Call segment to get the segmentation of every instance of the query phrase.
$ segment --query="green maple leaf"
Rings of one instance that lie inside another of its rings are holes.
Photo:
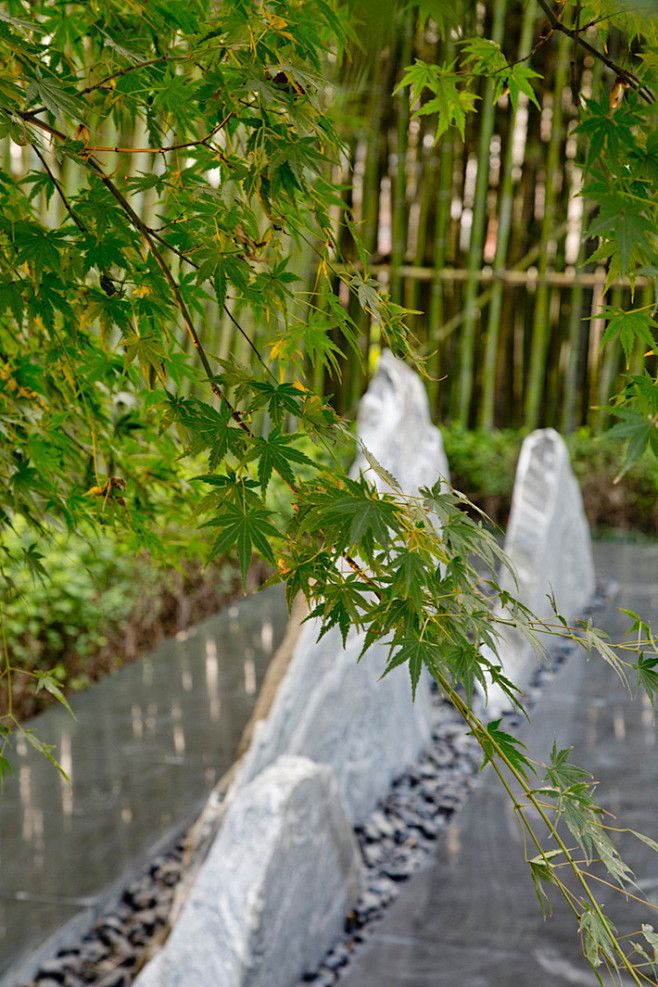
[[[63,113],[75,119],[82,120],[81,110],[85,107],[73,90],[69,90],[54,78],[43,74],[38,66],[35,70],[35,76],[28,87],[26,94],[27,99],[31,100],[37,97],[41,99],[51,113],[56,117]]]
[[[13,771],[10,763],[6,757],[0,755],[0,794],[4,789],[4,780],[6,773],[8,773],[13,776]]]
[[[544,918],[548,917],[547,916],[546,906],[548,906],[548,914],[552,914],[552,910],[550,901],[542,886],[542,883],[553,884],[557,884],[551,861],[562,854],[562,850],[547,850],[528,861],[536,893]]]
[[[243,437],[242,431],[232,425],[231,411],[225,403],[216,408],[204,402],[185,403],[178,411],[173,413],[173,419],[185,427],[190,432],[190,453],[195,454],[209,448],[209,470],[214,470],[222,462],[229,451],[236,451],[241,448]]]
[[[465,128],[466,114],[473,111],[479,96],[456,84],[461,79],[454,71],[455,62],[440,68],[437,73],[429,88],[434,92],[434,96],[424,104],[413,115],[417,117],[437,113],[437,127],[435,137],[435,144],[450,126],[456,126],[463,141],[465,136]]]
[[[644,657],[644,653],[640,653],[638,661],[635,667],[637,676],[638,687],[643,689],[651,701],[655,710],[655,700],[658,693],[658,671],[655,669],[658,664],[658,655],[654,656]]]
[[[551,755],[551,764],[546,770],[546,776],[554,788],[561,792],[566,790],[576,783],[586,781],[591,782],[592,778],[590,773],[569,761],[569,757],[574,747],[565,748],[558,751],[555,740]]]
[[[287,414],[301,417],[303,413],[301,403],[306,394],[298,385],[284,382],[279,384],[267,381],[252,381],[252,388],[254,397],[249,407],[249,412],[266,406],[275,425],[280,425]]]
[[[509,88],[510,98],[515,112],[518,105],[519,95],[522,93],[541,110],[541,108],[529,79],[536,78],[541,78],[540,74],[534,71],[524,63],[520,63],[511,67],[507,75],[507,84]]]
[[[574,132],[586,135],[590,140],[586,161],[586,169],[590,169],[594,162],[602,158],[616,170],[623,166],[630,151],[637,148],[632,128],[640,121],[636,113],[623,104],[613,114],[610,110],[610,104],[606,93],[602,92],[600,102],[590,98],[585,99],[587,114],[584,120],[575,128]]]
[[[125,336],[122,342],[125,347],[125,367],[135,360],[137,360],[143,375],[148,384],[152,386],[155,378],[159,378],[163,384],[166,383],[166,375],[164,367],[164,352],[159,337],[150,333],[141,336],[134,333]]]
[[[440,647],[435,643],[415,637],[404,637],[394,642],[391,650],[398,648],[389,659],[382,678],[396,667],[408,662],[412,688],[412,696],[414,700],[423,666],[427,667],[432,672],[444,666]]]
[[[279,533],[270,520],[270,513],[265,508],[242,505],[238,506],[230,503],[222,506],[221,511],[203,526],[217,527],[221,529],[211,547],[208,558],[211,560],[234,546],[237,550],[243,586],[246,586],[246,579],[253,552],[256,551],[271,564],[275,562],[270,540],[279,537]]]
[[[19,222],[14,227],[15,235],[14,242],[17,263],[27,262],[36,280],[40,280],[44,270],[60,270],[62,261],[61,255],[62,243],[70,237],[66,230],[49,230],[35,223]]]
[[[652,418],[633,408],[622,408],[610,409],[611,413],[621,420],[608,431],[607,435],[611,437],[628,438],[629,442],[623,467],[616,479],[621,478],[641,457],[649,444],[658,456],[658,430]]]
[[[465,62],[471,66],[471,70],[477,74],[494,77],[498,74],[501,79],[500,86],[504,86],[503,78],[509,68],[507,60],[499,45],[490,39],[479,37],[474,37],[463,42],[461,46],[462,50],[465,54]]]
[[[653,951],[653,956],[654,964],[658,959],[658,936],[651,925],[647,924],[643,924],[641,928],[644,936],[647,942],[651,947]]]
[[[609,320],[601,341],[600,349],[613,338],[619,335],[626,359],[626,366],[628,367],[636,339],[640,340],[647,348],[652,349],[655,344],[653,330],[658,328],[658,324],[652,317],[652,306],[628,311],[622,310],[614,306],[606,306],[597,314]]]
[[[243,461],[244,463],[257,459],[259,480],[264,493],[269,483],[273,470],[277,472],[288,485],[295,486],[296,476],[291,464],[304,464],[310,466],[316,466],[305,454],[291,444],[298,438],[298,433],[292,434],[281,434],[281,425],[277,425],[271,432],[267,438],[255,437]]]
[[[395,596],[408,597],[412,601],[416,610],[420,615],[423,605],[423,590],[427,577],[426,561],[416,552],[404,549],[392,562],[394,573],[391,584],[391,593]]]
[[[598,216],[590,225],[588,232],[590,236],[603,234],[616,243],[619,254],[621,276],[626,275],[633,251],[638,250],[650,250],[649,234],[654,232],[654,226],[641,211],[639,207],[635,207],[624,201],[622,197],[618,197],[616,203],[604,203]]]
[[[535,769],[530,761],[521,751],[527,749],[526,745],[518,738],[513,736],[506,732],[499,729],[501,718],[487,724],[486,731],[482,733],[478,732],[477,739],[481,746],[484,754],[484,758],[479,770],[481,771],[494,757],[504,757],[527,781],[528,777],[527,771],[536,774]]]
[[[597,913],[592,910],[588,903],[583,909],[580,920],[580,927],[585,955],[594,968],[602,963],[602,955],[615,967],[617,967],[615,943],[611,935],[616,935],[616,929],[609,920],[605,923]]]

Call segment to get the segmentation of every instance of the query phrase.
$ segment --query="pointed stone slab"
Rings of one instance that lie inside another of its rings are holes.
[[[291,987],[303,972],[316,966],[344,926],[345,917],[363,891],[363,869],[358,848],[331,769],[302,758],[284,756],[241,790],[228,807],[218,836],[166,944],[135,981],[139,987]]]
[[[355,823],[369,813],[391,785],[392,779],[414,760],[430,738],[432,713],[428,679],[422,676],[413,705],[408,670],[400,667],[381,680],[389,652],[385,644],[373,645],[358,663],[365,635],[352,631],[344,648],[338,629],[333,629],[318,642],[320,622],[305,623],[267,718],[255,724],[251,744],[236,772],[235,787],[247,783],[282,752],[304,755],[333,767],[350,819]],[[426,392],[418,375],[386,349],[381,356],[378,370],[360,404],[357,435],[383,468],[393,475],[404,492],[413,496],[421,486],[433,486],[440,477],[448,478],[448,467],[439,430],[431,423]],[[382,490],[390,492],[390,486],[373,469],[360,451],[350,473],[355,477],[361,469]]]
[[[432,487],[440,476],[449,481],[449,468],[439,429],[431,423],[428,398],[423,384],[417,373],[386,349],[381,354],[377,371],[359,405],[357,421],[357,434],[359,439],[378,461],[398,482],[404,494],[415,495],[420,487]],[[390,488],[383,479],[375,474],[363,453],[359,450],[350,473],[356,477],[361,469],[380,491],[390,492]]]
[[[554,598],[558,613],[570,620],[580,615],[595,591],[595,576],[589,529],[578,484],[573,474],[566,444],[556,431],[550,428],[535,431],[524,440],[516,472],[505,550],[513,565],[518,579],[518,589],[509,571],[503,570],[500,579],[500,586],[518,599],[539,618],[550,618],[554,611],[548,596]],[[533,649],[518,632],[510,629],[505,632],[499,649],[505,675],[522,689],[528,684],[536,664]],[[507,702],[499,689],[491,688],[489,694],[488,712],[494,714],[507,707]]]
[[[237,768],[232,789],[238,789],[253,779],[282,752],[303,755],[333,768],[350,820],[355,823],[364,818],[387,791],[394,777],[415,761],[420,750],[428,743],[431,731],[432,709],[428,683],[422,678],[412,705],[410,680],[406,668],[398,668],[380,681],[386,662],[386,649],[380,645],[373,646],[359,663],[358,659],[363,642],[362,634],[350,634],[344,649],[338,629],[333,629],[318,642],[319,623],[312,621],[302,627],[292,658],[267,718],[255,724],[250,747]]]

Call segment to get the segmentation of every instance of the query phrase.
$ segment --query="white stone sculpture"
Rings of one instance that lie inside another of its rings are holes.
[[[406,668],[399,667],[380,681],[386,660],[385,648],[377,643],[356,663],[364,640],[360,633],[351,633],[344,649],[338,629],[334,629],[317,642],[319,623],[312,621],[303,626],[285,676],[278,690],[268,717],[256,723],[250,747],[238,767],[232,788],[237,789],[255,777],[282,752],[303,755],[332,766],[349,816],[354,823],[365,817],[388,790],[394,777],[415,759],[430,738],[432,713],[428,683],[422,679],[412,705],[410,680]]]
[[[333,767],[350,819],[355,822],[364,817],[388,789],[393,778],[416,758],[430,737],[432,714],[428,680],[422,678],[412,705],[409,672],[402,666],[379,681],[386,664],[388,649],[385,644],[375,644],[357,664],[364,638],[362,633],[351,631],[344,649],[338,628],[331,631],[316,643],[321,625],[313,620],[303,627],[285,676],[280,685],[267,719],[256,723],[250,747],[237,770],[234,786],[238,787],[253,778],[282,752],[304,755]],[[404,492],[413,496],[421,486],[433,486],[440,477],[448,478],[448,467],[439,430],[431,422],[427,397],[419,376],[387,350],[382,353],[378,370],[359,406],[357,434],[381,466],[395,477]],[[359,452],[351,472],[354,477],[362,468],[379,488],[391,493],[389,485],[371,469],[365,456]]]
[[[381,354],[377,371],[359,405],[357,424],[357,437],[384,468],[395,477],[404,493],[414,496],[420,487],[432,487],[439,477],[449,480],[449,469],[440,432],[431,422],[428,399],[421,379],[412,369],[386,349]],[[359,450],[350,473],[356,477],[361,469],[382,492],[390,492],[390,487],[371,469],[365,456]]]
[[[363,864],[331,769],[304,758],[282,757],[237,794],[227,811],[218,835],[165,946],[135,980],[136,987],[291,987],[306,969],[313,968],[342,930],[347,912],[353,907],[363,890]]]
[[[500,585],[541,619],[551,618],[553,611],[549,597],[553,597],[558,612],[568,620],[578,617],[594,593],[595,577],[588,524],[584,511],[581,492],[572,471],[566,444],[556,431],[551,428],[533,431],[523,442],[515,477],[511,512],[505,543],[505,551],[513,564],[518,581],[518,588],[508,570],[501,571]],[[532,647],[520,633],[506,627],[499,648],[504,674],[522,689],[526,686],[536,665]],[[500,688],[494,686],[489,689],[488,711],[493,716],[509,706]],[[510,617],[498,607],[498,616]]]
[[[263,719],[255,721],[248,749],[237,765],[225,797],[219,831],[162,952],[147,966],[136,983],[143,987],[286,987],[319,962],[360,888],[358,854],[345,829],[366,816],[389,788],[393,778],[413,762],[430,737],[433,717],[428,678],[422,676],[413,705],[408,670],[402,666],[380,681],[389,649],[379,642],[358,662],[364,635],[352,630],[344,647],[337,627],[317,642],[320,624],[311,620],[302,625],[285,672]],[[358,435],[384,469],[393,475],[404,493],[415,495],[421,485],[431,487],[449,472],[439,431],[430,422],[428,401],[419,377],[386,350],[358,413]],[[360,451],[351,472],[355,477],[362,468],[380,489],[391,490]]]

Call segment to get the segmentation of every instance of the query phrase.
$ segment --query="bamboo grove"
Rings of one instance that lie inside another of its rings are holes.
[[[426,372],[435,408],[464,421],[501,422],[523,411],[526,425],[567,414],[573,423],[617,376],[619,353],[593,373],[599,340],[619,341],[631,374],[615,413],[632,462],[648,444],[657,450],[658,399],[649,364],[635,364],[653,345],[652,305],[636,300],[658,271],[655,236],[658,144],[652,115],[651,69],[658,61],[658,26],[616,9],[616,23],[633,31],[616,53],[607,43],[609,17],[600,4],[534,5],[428,3],[389,9],[395,39],[346,70],[346,97],[337,85],[346,54],[359,48],[359,22],[327,0],[234,0],[216,7],[204,0],[118,0],[59,5],[11,0],[0,13],[0,130],[5,158],[0,177],[0,564],[11,550],[5,535],[20,522],[36,533],[22,560],[37,578],[47,579],[35,536],[57,527],[92,538],[102,529],[175,563],[187,521],[205,532],[209,557],[233,552],[244,579],[255,554],[265,560],[291,600],[303,592],[322,628],[365,629],[364,658],[375,641],[388,641],[390,669],[406,664],[413,692],[426,669],[463,717],[510,796],[527,845],[538,851],[528,862],[539,893],[557,891],[574,911],[588,961],[641,983],[655,983],[658,940],[649,923],[630,940],[600,911],[591,869],[601,863],[623,890],[631,880],[594,797],[594,781],[556,746],[547,765],[535,764],[499,722],[483,723],[469,705],[475,686],[496,682],[517,707],[523,702],[495,656],[500,625],[511,623],[533,639],[538,631],[571,636],[588,656],[596,654],[653,697],[658,690],[658,651],[651,628],[638,617],[633,624],[640,647],[612,646],[589,624],[576,633],[557,618],[546,627],[496,584],[496,563],[505,563],[494,537],[463,510],[464,498],[438,484],[409,498],[371,456],[369,463],[389,492],[343,470],[349,438],[341,412],[351,407],[369,372],[371,355],[385,344]],[[15,721],[10,707],[0,726],[0,776],[11,769],[11,740],[17,730],[52,759],[55,755]],[[11,694],[12,656],[2,620],[2,684]],[[56,681],[40,672],[34,685],[59,693]],[[644,69],[632,62],[631,42],[642,47]],[[609,96],[610,73],[628,99]],[[489,568],[485,583],[471,562],[476,556]],[[572,212],[554,223],[569,193]],[[608,282],[605,314],[596,308]],[[595,316],[583,337],[582,314]]]
[[[611,91],[616,76],[564,33],[542,42],[552,27],[539,3],[496,0],[481,7],[470,29],[502,46],[508,60],[533,58],[524,62],[541,76],[541,83],[513,100],[507,90],[494,102],[494,80],[481,77],[472,88],[480,108],[467,116],[461,134],[457,125],[445,129],[437,141],[437,120],[426,89],[410,100],[410,86],[399,88],[392,99],[387,95],[416,58],[430,64],[456,60],[460,45],[442,37],[434,24],[422,27],[413,9],[399,16],[396,40],[375,63],[358,98],[358,111],[351,111],[352,203],[366,248],[374,255],[373,270],[398,302],[417,312],[410,322],[426,353],[433,407],[438,421],[456,420],[475,428],[552,426],[564,432],[585,424],[598,431],[611,423],[604,409],[623,384],[624,374],[641,372],[646,345],[639,343],[627,359],[620,345],[600,349],[605,330],[604,292],[608,284],[606,259],[594,256],[598,240],[586,234],[596,205],[582,196],[586,136],[578,132],[583,97],[599,99]],[[632,288],[628,277],[616,277],[606,297],[624,309],[653,303],[655,288],[651,271]],[[362,382],[346,380],[340,393],[340,408],[352,408]],[[622,37],[613,31],[604,49],[625,59]],[[598,22],[593,18],[585,34],[596,39]]]

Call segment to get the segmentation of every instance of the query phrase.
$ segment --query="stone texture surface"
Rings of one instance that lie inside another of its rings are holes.
[[[374,456],[381,466],[394,476],[405,493],[414,495],[421,486],[433,486],[440,475],[449,481],[449,469],[440,432],[431,422],[427,396],[421,378],[402,361],[398,359],[387,349],[381,355],[377,371],[359,405],[357,424],[358,438]],[[356,476],[361,469],[382,492],[391,490],[385,481],[374,473],[362,452],[358,452],[350,474]]]
[[[348,821],[331,768],[301,758],[284,756],[236,794],[225,814],[221,830],[166,945],[135,981],[138,987],[270,987],[289,987],[305,969],[315,966],[342,929],[347,912],[355,905],[363,889],[363,870],[355,837]]]
[[[301,627],[294,650],[265,717],[254,724],[251,742],[237,768],[224,802],[225,814],[206,863],[202,867],[164,950],[147,966],[138,981],[139,987],[266,985],[287,984],[315,963],[340,928],[342,918],[359,882],[358,855],[346,835],[340,837],[342,804],[351,823],[361,821],[387,792],[394,777],[415,760],[432,735],[432,704],[428,680],[422,679],[413,705],[408,672],[401,667],[379,682],[389,653],[384,644],[371,648],[359,664],[363,637],[354,631],[344,647],[337,628],[318,641],[319,623],[309,622]],[[358,413],[358,438],[407,494],[416,494],[420,486],[433,486],[440,477],[449,477],[440,433],[430,422],[428,402],[419,376],[386,350]],[[380,489],[390,489],[360,450],[351,474],[364,470]],[[282,785],[278,777],[283,767],[289,780]]]
[[[344,650],[339,632],[335,628],[316,643],[319,625],[313,621],[303,625],[286,675],[280,686],[267,719],[256,722],[250,747],[237,770],[233,785],[233,792],[254,778],[281,753],[304,755],[333,767],[350,820],[355,823],[363,818],[388,789],[393,777],[414,761],[430,737],[432,713],[428,682],[422,678],[413,705],[407,668],[399,667],[379,682],[385,664],[386,652],[384,646],[373,646],[357,664],[362,642],[361,634],[351,633]]]
[[[516,472],[511,512],[504,548],[514,566],[518,581],[518,589],[509,571],[501,572],[500,585],[541,618],[549,618],[553,612],[548,596],[554,597],[558,612],[568,620],[579,616],[595,591],[595,576],[588,523],[585,516],[580,490],[571,468],[568,450],[561,436],[553,429],[535,430],[524,440]],[[505,673],[520,689],[525,687],[536,665],[532,648],[517,631],[506,630],[500,653]],[[495,713],[507,706],[499,690],[493,688],[490,692],[489,711]]]
[[[421,680],[413,706],[407,668],[397,669],[380,682],[388,651],[385,644],[372,647],[357,665],[363,642],[362,634],[350,633],[345,649],[337,628],[316,643],[320,625],[311,621],[303,627],[285,676],[266,719],[256,723],[251,744],[236,773],[235,788],[249,781],[284,751],[332,765],[352,822],[361,820],[388,789],[393,778],[412,762],[429,739],[431,728],[431,705],[427,680]],[[360,404],[358,419],[358,437],[387,472],[392,473],[406,494],[416,494],[420,486],[433,486],[439,477],[448,478],[449,471],[439,430],[431,423],[426,392],[417,374],[385,349],[381,356],[378,370]],[[382,491],[391,489],[370,467],[361,451],[352,466],[352,476],[363,470]]]

